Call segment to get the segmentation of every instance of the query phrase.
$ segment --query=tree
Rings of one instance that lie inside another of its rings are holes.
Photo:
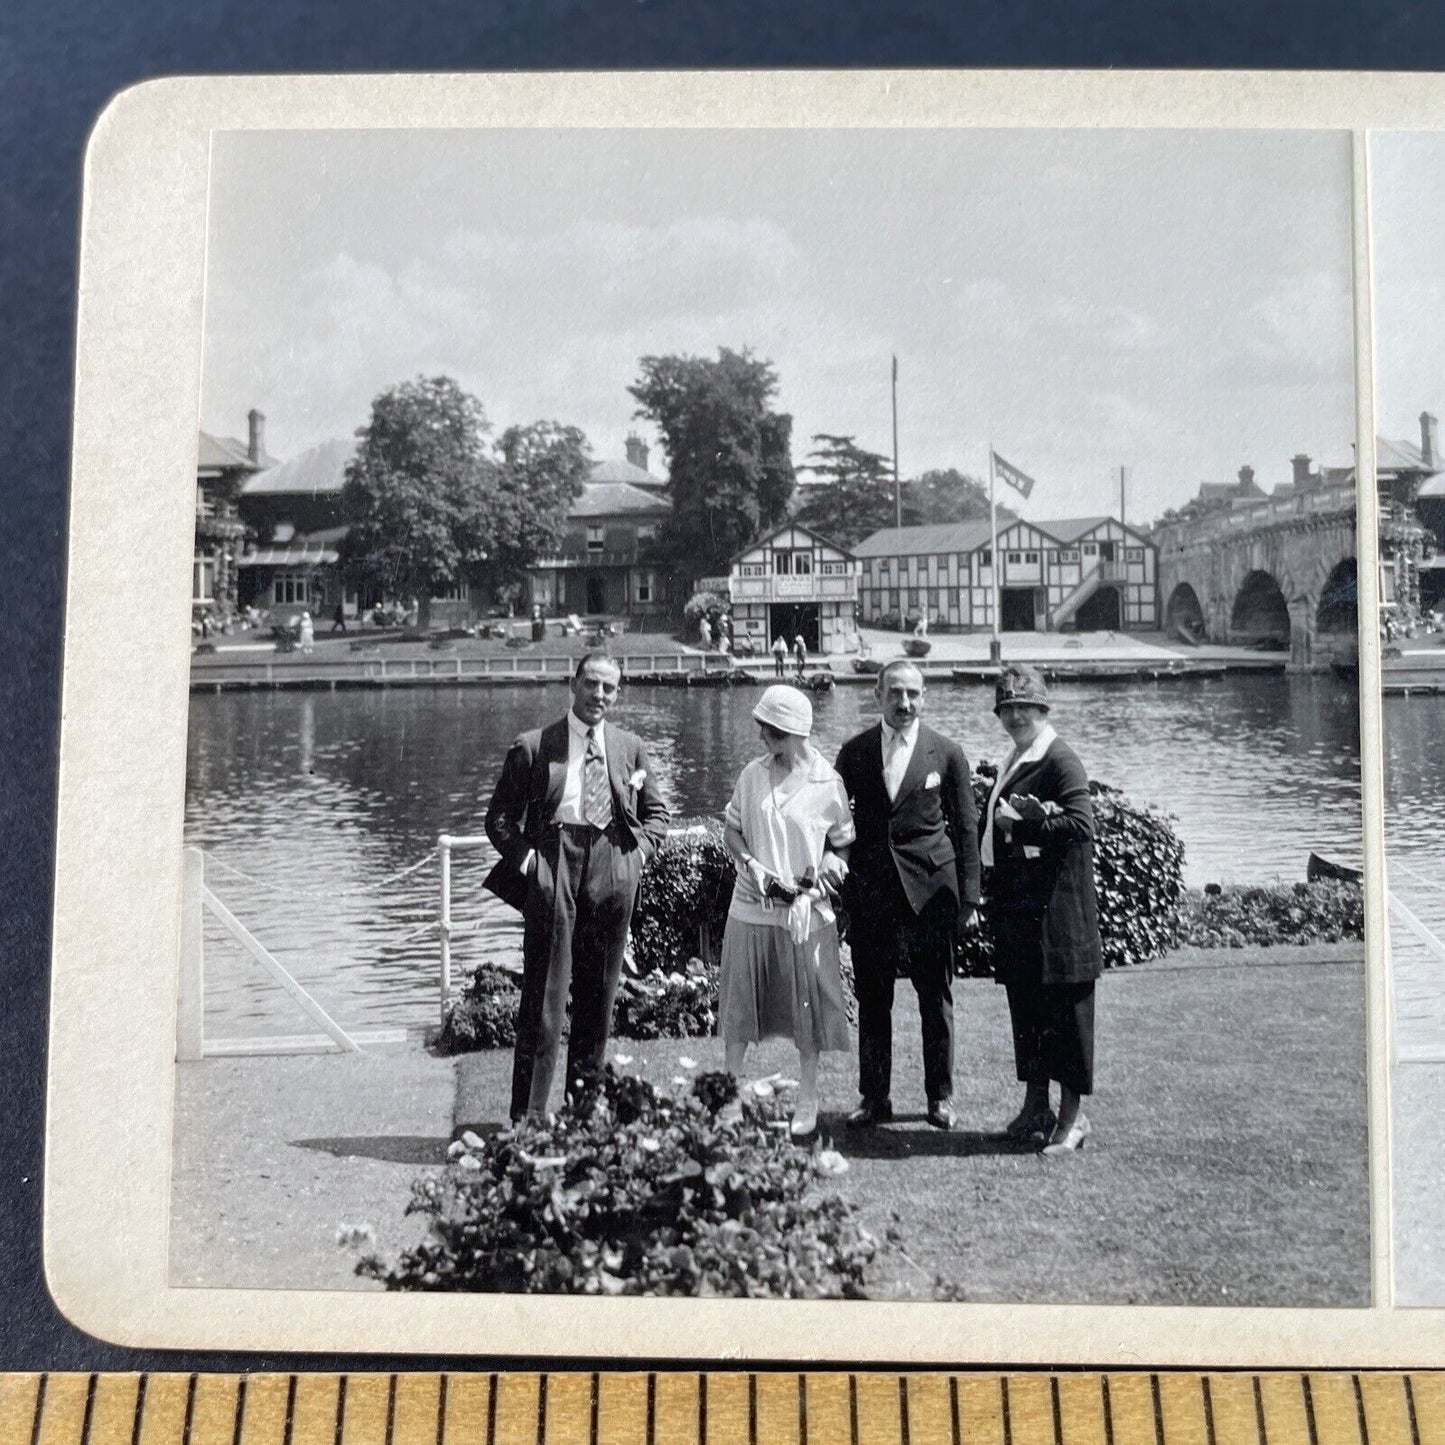
[[[593,462],[586,436],[577,428],[554,421],[540,421],[530,425],[509,427],[498,440],[497,492],[494,499],[490,556],[484,570],[493,588],[505,588],[516,582],[536,558],[556,552],[572,502],[581,494]]]
[[[904,525],[919,525],[949,523],[989,518],[989,492],[984,484],[954,468],[928,470],[903,484]],[[1010,522],[1016,519],[1015,514],[1000,505],[999,512],[1001,527],[1006,515]]]
[[[799,491],[796,521],[847,549],[879,529],[894,526],[896,518],[894,488],[891,464],[881,455],[859,447],[851,435],[815,434],[812,439],[818,446],[809,456],[804,468],[820,479]]]
[[[771,410],[779,382],[771,364],[743,351],[720,348],[717,360],[687,356],[643,356],[637,382],[628,390],[640,405],[635,415],[652,421],[658,427],[669,468],[672,515],[663,530],[663,545],[691,578],[724,570],[733,554],[768,527],[783,520],[795,480],[790,456],[791,416]]]
[[[352,585],[377,585],[392,597],[417,599],[421,627],[429,625],[431,598],[436,592],[466,580],[489,556],[492,495],[495,490],[495,464],[487,453],[485,438],[490,429],[482,404],[447,377],[422,378],[395,386],[375,398],[369,423],[358,430],[359,446],[346,472],[341,504],[349,529],[340,549],[342,574]]]

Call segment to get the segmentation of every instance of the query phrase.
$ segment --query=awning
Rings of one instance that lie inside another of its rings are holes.
[[[299,539],[286,545],[267,547],[243,554],[237,561],[237,567],[303,568],[336,563],[339,559],[338,551],[321,543],[308,542]]]

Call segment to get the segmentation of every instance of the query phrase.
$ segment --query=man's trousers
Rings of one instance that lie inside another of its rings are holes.
[[[892,1053],[892,1010],[895,980],[900,974],[909,977],[917,994],[921,1023],[924,1084],[928,1104],[951,1098],[953,1065],[953,1013],[952,980],[954,944],[957,930],[957,904],[949,891],[937,894],[915,915],[896,874],[886,895],[850,912],[848,931],[858,1003],[859,1055],[859,1093],[866,1102],[881,1104],[890,1100]]]
[[[522,995],[517,1019],[511,1103],[511,1118],[547,1113],[556,1061],[571,1002],[567,1066],[568,1087],[583,1070],[602,1068],[642,862],[639,848],[620,848],[612,835],[587,826],[560,825],[548,831],[529,882],[524,918]]]

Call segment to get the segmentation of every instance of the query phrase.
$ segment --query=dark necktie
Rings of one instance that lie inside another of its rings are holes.
[[[601,830],[606,830],[612,822],[612,803],[605,759],[594,728],[589,728],[586,752],[584,759],[583,790],[583,821]]]

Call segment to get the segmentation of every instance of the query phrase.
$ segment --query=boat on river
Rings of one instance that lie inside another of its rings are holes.
[[[1034,665],[1047,681],[1087,683],[1154,681],[1192,681],[1223,676],[1229,669],[1225,662],[1187,662],[1163,663],[1091,663],[1087,662],[1039,663]],[[959,682],[993,682],[999,675],[1001,669],[993,664],[952,668],[953,680]]]
[[[1312,851],[1308,857],[1306,878],[1310,882],[1333,880],[1361,883],[1362,878],[1362,870],[1326,858]]]

